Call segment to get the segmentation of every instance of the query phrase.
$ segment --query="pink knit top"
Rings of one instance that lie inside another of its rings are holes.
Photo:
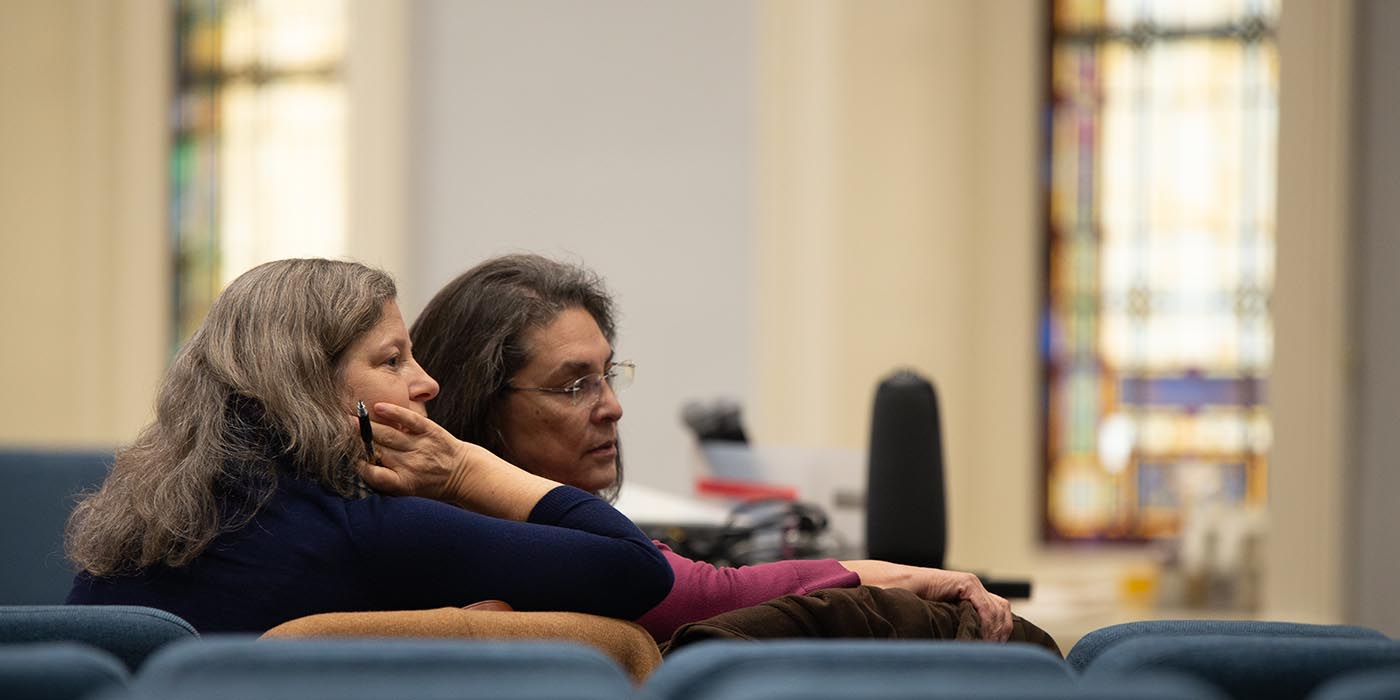
[[[788,594],[805,594],[825,588],[848,588],[860,585],[859,576],[834,560],[791,560],[739,567],[716,567],[710,564],[684,558],[658,541],[657,546],[674,571],[675,581],[670,593],[656,606],[637,620],[658,642],[667,641],[679,626],[736,609],[751,606]]]

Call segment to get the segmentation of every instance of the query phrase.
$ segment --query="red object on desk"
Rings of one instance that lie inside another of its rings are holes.
[[[699,477],[695,486],[697,494],[749,501],[775,499],[793,501],[797,499],[797,491],[795,487],[768,484],[756,482],[708,477]]]

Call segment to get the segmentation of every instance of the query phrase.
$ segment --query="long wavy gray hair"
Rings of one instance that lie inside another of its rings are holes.
[[[364,449],[346,418],[345,391],[339,367],[342,354],[351,343],[378,323],[386,303],[396,298],[396,287],[387,274],[360,264],[320,259],[293,259],[265,263],[239,276],[219,295],[202,324],[177,355],[158,392],[156,417],[132,444],[117,451],[114,468],[100,489],[81,501],[67,523],[67,554],[80,568],[98,577],[131,572],[157,563],[177,567],[190,563],[219,534],[245,525],[274,493],[279,462],[346,496],[353,495],[353,458]]]

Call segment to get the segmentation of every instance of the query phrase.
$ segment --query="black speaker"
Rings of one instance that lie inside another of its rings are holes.
[[[883,380],[875,393],[869,454],[867,494],[866,541],[869,558],[905,564],[937,568],[943,568],[947,536],[943,454],[938,400],[932,383],[911,370],[899,370]]]

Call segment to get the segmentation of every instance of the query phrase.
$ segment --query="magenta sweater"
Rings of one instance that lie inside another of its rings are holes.
[[[660,542],[655,543],[674,571],[675,583],[662,602],[637,620],[658,642],[667,641],[678,627],[736,609],[756,605],[777,597],[790,594],[805,594],[825,588],[847,588],[861,585],[859,576],[834,560],[790,560],[740,567],[719,567],[682,557]]]

